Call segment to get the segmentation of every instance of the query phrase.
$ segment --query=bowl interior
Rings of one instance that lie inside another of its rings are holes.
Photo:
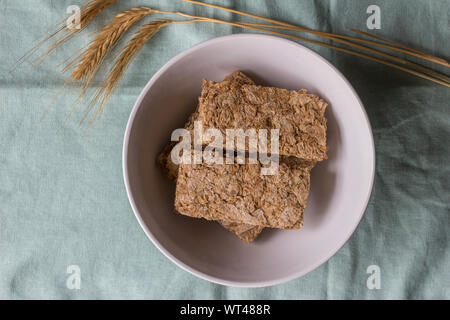
[[[328,62],[309,50],[291,41],[269,36],[245,34],[217,38],[193,47],[173,59],[155,75],[143,91],[133,111],[127,130],[124,147],[124,175],[131,204],[146,233],[168,257],[187,270],[203,278],[224,284],[239,286],[261,286],[279,283],[305,274],[330,258],[345,242],[356,227],[366,207],[371,191],[374,169],[374,154],[372,134],[364,109],[355,92],[343,77]],[[169,141],[172,130],[182,127],[188,116],[195,109],[200,92],[202,79],[221,81],[227,74],[239,69],[260,84],[292,89],[305,88],[327,100],[329,159],[319,164],[312,170],[311,189],[303,227],[297,231],[288,231],[266,228],[254,243],[246,244],[214,222],[190,218],[175,214],[173,210],[175,187],[164,175],[155,163],[157,155]]]

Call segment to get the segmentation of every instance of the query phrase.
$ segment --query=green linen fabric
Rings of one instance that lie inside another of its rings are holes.
[[[124,130],[132,107],[141,90],[151,76],[173,56],[202,41],[218,36],[246,31],[225,25],[195,24],[170,26],[159,33],[136,58],[106,109],[103,117],[85,136],[78,124],[82,113],[76,113],[64,129],[61,125],[73,106],[77,90],[70,89],[60,97],[42,122],[38,121],[66,78],[58,72],[58,65],[88,44],[91,31],[97,30],[105,19],[122,10],[143,5],[233,20],[242,20],[237,15],[191,5],[180,1],[124,0],[108,9],[87,30],[59,49],[35,71],[24,63],[15,74],[10,72],[16,61],[63,18],[69,5],[85,3],[80,0],[0,0],[0,299],[419,299],[450,298],[450,104],[450,89],[379,64],[313,45],[306,45],[330,61],[347,77],[362,99],[372,124],[376,148],[376,177],[371,199],[362,221],[349,241],[329,261],[305,276],[278,286],[253,289],[225,287],[199,279],[174,265],[149,241],[137,223],[127,199],[122,177],[121,156]],[[218,4],[322,31],[351,34],[351,27],[367,31],[368,5],[378,5],[381,10],[381,28],[373,33],[448,59],[450,50],[450,2],[446,0],[285,0],[281,1],[261,0],[210,0]],[[81,289],[71,291],[66,285],[69,265],[78,265],[81,271]],[[379,266],[381,273],[381,289],[367,288],[368,269],[372,265]]]

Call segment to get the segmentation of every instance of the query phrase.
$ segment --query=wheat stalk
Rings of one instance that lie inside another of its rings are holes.
[[[140,7],[138,8],[133,8],[118,14],[113,18],[111,22],[104,26],[102,30],[98,34],[91,42],[86,50],[78,57],[64,68],[63,72],[75,66],[75,68],[70,77],[73,81],[82,82],[82,88],[86,91],[104,59],[108,54],[117,44],[122,36],[136,23],[143,19],[144,17],[153,13],[153,9],[146,7]]]
[[[271,30],[256,27],[257,24],[249,24],[232,22],[199,16],[191,15],[180,12],[165,11],[153,9],[153,13],[170,14],[179,15],[193,20],[178,21],[163,20],[144,25],[135,35],[126,46],[112,69],[107,76],[85,113],[81,122],[82,123],[97,102],[98,106],[90,119],[89,124],[90,126],[95,120],[100,118],[102,114],[107,101],[123,76],[128,66],[147,41],[163,27],[171,23],[180,23],[203,22],[218,23],[270,33],[285,37],[289,37],[298,40],[304,41],[371,60],[415,75],[440,84],[449,87],[448,78],[443,75],[437,74],[445,79],[437,79],[429,75],[373,57],[354,51],[338,47],[318,41],[303,38]],[[432,73],[432,70],[425,71]],[[403,62],[401,59],[397,61]]]
[[[391,46],[385,44],[344,35],[317,31],[268,18],[241,11],[199,1],[193,0],[182,0],[186,2],[203,6],[210,7],[229,12],[261,20],[274,24],[275,25],[260,25],[258,26],[265,27],[300,31],[329,39],[334,41],[343,43],[351,46],[358,47],[357,45],[349,43],[340,39],[344,39],[380,47],[403,53],[436,63],[449,67],[450,65],[446,60],[410,48],[369,34],[358,31],[358,32],[385,42],[391,44]],[[247,23],[240,23],[244,25],[257,26],[257,24]],[[370,48],[358,46],[363,48],[370,49]]]
[[[209,18],[200,20],[206,22],[220,23],[238,27],[243,28],[259,31],[276,35],[293,39],[317,45],[353,55],[369,60],[383,64],[396,69],[400,70],[445,86],[450,88],[450,83],[447,76],[443,75],[421,66],[417,66],[422,70],[416,70],[408,68],[409,67],[399,65],[374,57],[362,53],[332,45],[318,41],[304,38],[293,35],[265,29],[252,26],[251,25],[238,23],[225,21],[216,19]],[[420,72],[423,70],[427,70],[427,72]]]
[[[174,14],[194,19],[197,21],[219,23],[259,31],[293,39],[317,45],[346,53],[383,64],[388,66],[417,76],[445,86],[450,88],[450,78],[433,70],[392,55],[347,41],[339,38],[335,38],[327,35],[321,35],[324,37],[331,40],[345,44],[352,47],[378,55],[401,64],[399,65],[365,54],[318,41],[266,29],[267,28],[275,28],[297,30],[285,25],[269,25],[253,23],[237,22],[231,22],[217,19],[191,15],[180,12],[154,10],[158,13],[169,14]],[[256,18],[254,14],[242,13],[239,11],[197,1],[191,0],[184,0],[184,1],[203,5],[221,9],[235,13],[239,13],[248,16]],[[271,22],[276,20],[260,17],[263,20]],[[313,33],[318,35],[322,32],[315,32]]]
[[[209,18],[205,21],[221,23],[244,28],[260,31],[294,39],[318,45],[357,56],[383,64],[440,84],[445,86],[450,87],[450,78],[433,70],[392,55],[347,41],[342,39],[350,39],[356,41],[361,40],[358,42],[378,44],[378,43],[364,40],[356,38],[315,31],[267,18],[244,12],[194,0],[182,0],[191,3],[211,7],[230,12],[258,19],[275,24],[276,25],[269,25],[253,23],[238,23]],[[303,31],[335,41],[365,51],[375,54],[396,62],[401,63],[399,65],[355,51],[331,45],[321,42],[266,29],[264,28],[273,28]],[[419,56],[424,59],[429,60],[444,65],[449,65],[445,60],[426,54],[419,54],[416,50],[408,48],[411,55]],[[379,46],[386,46],[379,43]]]
[[[98,117],[100,117],[103,111],[104,106],[119,82],[122,78],[126,70],[133,59],[143,47],[161,28],[175,22],[170,20],[158,20],[141,26],[140,28],[128,42],[121,52],[112,69],[110,70],[86,111],[80,123],[82,123],[94,106],[98,103],[99,104],[91,118],[90,124]]]
[[[388,54],[384,52],[380,51],[361,45],[351,42],[345,39],[353,37],[341,36],[335,37],[333,36],[323,35],[319,32],[309,32],[333,41],[364,51],[374,54],[395,62],[399,63],[405,67],[408,67],[436,78],[445,82],[450,83],[450,78],[433,70],[399,57]],[[259,30],[264,31],[266,30],[260,28],[269,28],[302,31],[297,28],[284,26],[272,25],[253,23],[248,23],[240,22],[239,24],[243,26],[252,27],[260,27]],[[436,57],[429,58],[426,54],[419,54],[414,52],[410,52],[410,55],[420,57],[423,59],[435,62],[438,61]],[[358,39],[358,42],[366,43],[367,44],[375,42],[369,41]],[[304,38],[296,38],[300,40],[309,42]],[[379,46],[392,48],[381,44]],[[398,49],[405,52],[408,50],[400,49]],[[271,30],[265,31],[271,33]],[[439,63],[442,64],[441,62],[446,60],[443,60]],[[288,35],[285,36],[289,37]]]
[[[95,106],[94,111],[90,118],[88,128],[95,120],[100,118],[108,100],[123,77],[129,65],[146,43],[163,27],[173,23],[185,23],[200,22],[219,23],[264,32],[294,39],[325,47],[377,62],[412,74],[445,86],[450,87],[449,77],[399,57],[393,56],[383,52],[351,42],[355,41],[370,44],[379,43],[362,39],[311,30],[270,19],[243,12],[193,0],[183,0],[191,3],[204,5],[263,20],[273,24],[262,24],[242,22],[232,22],[200,16],[191,15],[177,11],[167,11],[154,9],[147,7],[134,8],[123,12],[115,16],[97,35],[85,51],[66,66],[63,71],[74,68],[65,85],[71,82],[81,83],[82,90],[79,97],[83,96],[106,57],[117,44],[125,32],[146,16],[153,13],[176,15],[190,19],[181,21],[171,20],[161,20],[143,25],[139,29],[121,51],[119,56],[97,90],[94,95],[81,120],[81,125]],[[355,51],[318,41],[271,30],[271,28],[304,31],[355,48],[366,51],[398,63],[397,64]],[[90,23],[103,9],[120,0],[92,0],[86,8],[83,16],[82,23]],[[373,36],[373,38],[423,58],[428,58],[442,64],[447,61],[416,50]],[[392,48],[385,44],[380,44],[386,48]]]
[[[397,51],[413,55],[415,55],[411,53],[415,53],[417,57],[428,58],[428,60],[433,62],[438,63],[447,67],[450,67],[450,63],[448,62],[444,59],[437,57],[425,52],[394,42],[375,35],[362,31],[355,29],[351,29],[351,31],[370,37],[377,40],[391,45],[395,47],[403,49],[404,50],[397,50]],[[380,46],[385,47],[381,44],[376,42],[371,43],[375,43]]]
[[[253,23],[247,23],[241,22],[242,25],[253,26],[265,28],[281,29],[288,30],[301,31],[331,40],[352,47],[375,54],[408,66],[419,69],[424,72],[428,72],[433,75],[433,71],[429,69],[413,63],[405,59],[382,52],[353,42],[360,42],[368,45],[372,45],[395,51],[404,53],[425,60],[443,65],[447,67],[450,67],[449,63],[442,59],[410,48],[406,49],[400,45],[389,42],[393,45],[388,45],[376,42],[343,35],[333,34],[323,32],[313,31],[301,27],[278,25],[272,25]],[[363,33],[368,36],[376,37],[367,33]],[[387,42],[387,40],[383,40]]]

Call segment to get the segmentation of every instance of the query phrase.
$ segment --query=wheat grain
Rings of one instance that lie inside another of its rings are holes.
[[[91,0],[91,1],[84,6],[83,6],[81,18],[80,20],[82,28],[87,26],[88,25],[103,11],[110,6],[120,1],[121,0]]]

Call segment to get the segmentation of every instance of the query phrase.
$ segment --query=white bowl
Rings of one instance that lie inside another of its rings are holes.
[[[332,257],[354,232],[365,210],[370,197],[374,175],[375,161],[374,144],[370,124],[360,99],[343,75],[319,55],[295,42],[272,36],[249,34],[240,34],[215,38],[192,47],[173,58],[153,76],[141,93],[131,113],[125,134],[123,152],[123,173],[128,196],[134,212],[142,228],[159,250],[180,267],[203,279],[226,285],[241,287],[258,287],[278,284],[301,276],[311,271]],[[291,89],[305,88],[327,100],[329,159],[317,165],[312,171],[311,190],[305,215],[304,225],[300,230],[292,231],[266,228],[253,244],[246,244],[214,222],[184,217],[173,212],[174,186],[161,172],[155,163],[156,156],[169,141],[172,130],[182,127],[189,114],[194,111],[201,88],[202,79],[221,81],[227,74],[239,69],[247,74],[259,84]]]

